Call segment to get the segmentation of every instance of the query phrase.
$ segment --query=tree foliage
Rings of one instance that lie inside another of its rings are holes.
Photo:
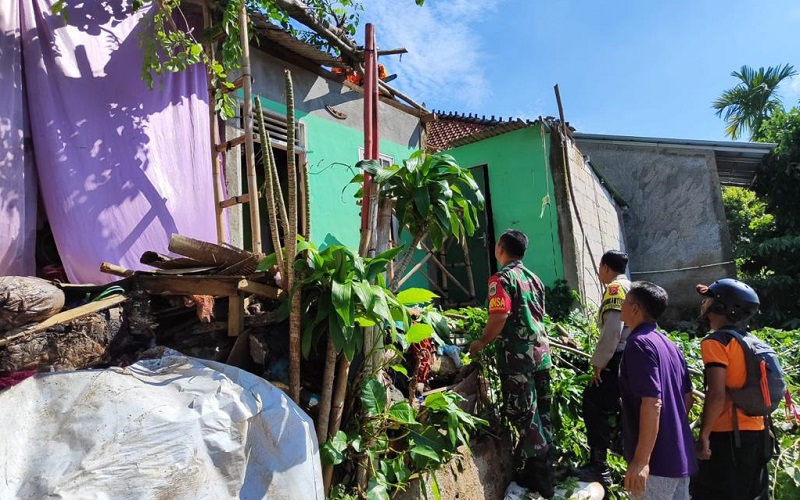
[[[776,143],[777,147],[758,170],[752,191],[741,188],[727,188],[722,194],[740,277],[755,286],[762,301],[762,314],[758,322],[773,326],[795,326],[800,324],[800,195],[800,108],[795,108],[787,112],[779,110],[763,123],[760,133],[763,140]]]
[[[749,130],[752,140],[758,140],[762,124],[776,112],[784,109],[776,93],[781,82],[798,74],[792,66],[787,64],[782,66],[754,69],[748,66],[742,66],[740,70],[732,72],[730,75],[740,80],[734,87],[725,91],[713,104],[713,108],[717,110],[717,116],[723,117],[727,123],[726,134],[736,141]]]

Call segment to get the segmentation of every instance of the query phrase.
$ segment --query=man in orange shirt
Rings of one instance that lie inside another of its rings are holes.
[[[745,328],[749,318],[758,311],[760,301],[754,290],[743,282],[733,279],[720,279],[709,286],[697,285],[697,291],[706,297],[701,305],[701,316],[707,318],[713,331],[700,344],[705,371],[706,393],[697,448],[700,469],[692,480],[691,493],[693,499],[768,499],[768,485],[767,464],[771,455],[771,447],[763,417],[748,416],[734,406],[726,390],[744,387],[746,377],[746,367],[744,351],[738,341],[727,330],[734,329],[747,336]]]

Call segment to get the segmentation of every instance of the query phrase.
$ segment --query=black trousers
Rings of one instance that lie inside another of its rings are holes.
[[[768,477],[767,466],[772,450],[765,441],[765,431],[740,431],[740,447],[735,446],[733,432],[711,432],[710,439],[711,459],[698,461],[699,470],[692,478],[690,488],[692,499],[707,500],[723,499],[730,500],[759,500],[768,498]]]
[[[619,368],[622,352],[616,352],[601,375],[602,382],[598,385],[588,385],[583,393],[582,412],[583,419],[586,427],[588,444],[591,449],[605,452],[614,444],[613,448],[617,448],[616,438],[620,433],[620,415],[621,411],[619,381]]]

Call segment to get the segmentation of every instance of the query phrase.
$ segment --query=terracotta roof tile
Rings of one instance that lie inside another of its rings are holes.
[[[526,127],[538,122],[510,118],[506,121],[493,115],[489,118],[456,113],[447,113],[435,111],[436,120],[428,122],[427,149],[432,152],[450,149],[456,146],[466,144],[514,130]]]

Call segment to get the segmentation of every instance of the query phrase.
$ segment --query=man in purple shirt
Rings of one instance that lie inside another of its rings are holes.
[[[620,374],[624,447],[624,457],[628,463],[624,486],[633,499],[667,499],[680,500],[689,498],[689,479],[697,467],[688,415],[693,402],[691,383],[686,362],[678,347],[657,330],[656,320],[666,309],[668,298],[666,291],[654,284],[647,282],[634,282],[622,303],[621,318],[631,330],[621,361]]]

